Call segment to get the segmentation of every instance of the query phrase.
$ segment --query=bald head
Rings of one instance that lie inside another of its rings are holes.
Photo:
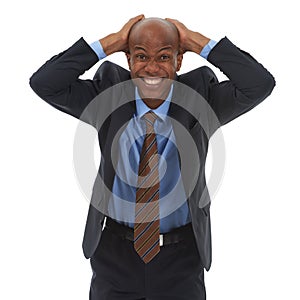
[[[179,34],[177,29],[175,25],[168,21],[164,19],[158,18],[145,18],[134,25],[131,29],[129,36],[129,47],[133,46],[141,40],[145,41],[148,39],[160,43],[162,42],[167,43],[175,47],[175,48],[179,48]]]

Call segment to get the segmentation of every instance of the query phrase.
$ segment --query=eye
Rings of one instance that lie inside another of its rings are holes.
[[[136,57],[137,60],[141,61],[145,61],[147,57],[145,56],[147,55],[141,54],[137,54]]]
[[[162,61],[166,61],[169,60],[170,56],[166,54],[164,54],[160,56],[160,60]]]

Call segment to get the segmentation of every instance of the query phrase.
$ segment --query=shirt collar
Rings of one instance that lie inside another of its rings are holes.
[[[156,109],[152,109],[147,106],[141,98],[138,92],[138,88],[136,86],[135,90],[136,108],[136,115],[139,119],[146,113],[150,111],[152,111],[160,118],[164,121],[165,121],[167,116],[173,91],[173,84],[172,84],[168,95],[164,102],[158,107]]]

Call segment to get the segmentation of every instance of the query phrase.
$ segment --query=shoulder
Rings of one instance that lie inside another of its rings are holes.
[[[110,81],[112,85],[113,84],[116,84],[120,82],[125,81],[130,79],[130,72],[124,68],[114,63],[109,61],[105,61],[100,65],[93,78],[93,80],[103,80]]]
[[[178,76],[178,81],[188,85],[192,87],[200,82],[203,84],[203,82],[207,82],[208,83],[217,80],[217,78],[213,71],[207,66],[203,66],[196,69],[190,71],[186,73],[179,75]]]
[[[217,83],[218,83],[218,80],[214,72],[207,66],[203,66],[196,69],[190,71],[186,73],[182,74],[177,77],[178,82],[182,83],[188,86],[199,93],[204,97],[207,99],[209,96],[209,91],[211,87]]]

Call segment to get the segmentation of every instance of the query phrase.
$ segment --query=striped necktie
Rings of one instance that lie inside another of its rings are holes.
[[[136,251],[145,263],[150,262],[160,250],[159,239],[160,230],[159,213],[159,178],[158,165],[159,161],[157,151],[157,146],[156,135],[153,126],[157,116],[156,114],[150,111],[144,115],[146,126],[146,134],[141,152],[140,159],[136,192],[135,220],[134,229],[134,247]]]

